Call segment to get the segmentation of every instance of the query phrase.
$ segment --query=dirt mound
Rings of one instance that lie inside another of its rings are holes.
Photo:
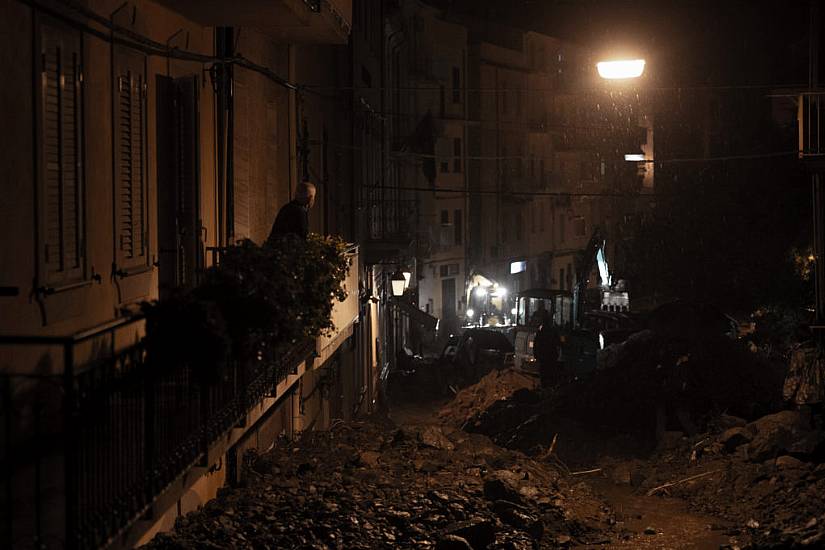
[[[704,336],[700,339],[681,338],[649,331],[629,340],[616,351],[611,366],[563,385],[552,392],[545,392],[539,400],[523,395],[496,402],[466,422],[470,430],[488,435],[499,444],[528,451],[535,446],[547,445],[556,432],[555,426],[562,419],[574,422],[584,429],[602,438],[607,434],[626,434],[637,440],[642,446],[655,444],[665,430],[678,430],[692,435],[706,429],[709,420],[722,412],[753,419],[778,409],[781,405],[782,373],[734,341],[723,337]]]
[[[248,470],[247,486],[226,490],[201,510],[179,519],[174,531],[154,538],[148,548],[330,548],[353,549],[394,548],[453,548],[524,549],[557,547],[566,544],[599,544],[619,536],[612,526],[615,522],[607,508],[585,488],[569,485],[552,467],[497,447],[484,437],[434,425],[398,429],[378,421],[338,425],[333,431],[308,433],[296,442],[286,442],[254,461]]]
[[[535,388],[538,382],[536,377],[514,368],[509,368],[502,370],[495,370],[489,373],[478,382],[459,391],[453,400],[439,410],[437,416],[440,421],[447,425],[459,427],[497,402],[509,398],[518,390],[531,390]]]
[[[825,546],[825,501],[821,496],[825,490],[825,464],[821,464],[825,432],[812,426],[810,418],[796,411],[783,411],[747,423],[742,419],[724,417],[723,421],[713,423],[714,431],[690,437],[672,438],[669,443],[645,461],[615,464],[609,467],[614,479],[620,479],[624,470],[633,472],[631,484],[641,493],[678,497],[688,501],[693,509],[733,522],[734,527],[728,530],[730,535],[753,540],[751,548],[812,548]]]

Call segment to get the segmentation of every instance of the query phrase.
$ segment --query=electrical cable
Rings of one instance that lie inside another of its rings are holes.
[[[87,25],[35,0],[17,0],[35,10],[41,11],[77,29],[107,42],[115,43],[149,55],[203,63],[226,64],[233,64],[261,74],[276,83],[290,90],[299,91],[301,87],[276,73],[267,67],[257,64],[242,56],[220,57],[183,50],[177,47],[171,48],[164,44],[157,42],[123,27],[115,24],[103,16],[70,0],[61,0],[62,4],[67,8],[102,25],[112,32],[128,37],[128,39],[111,35]]]
[[[623,160],[619,162],[627,162],[659,165],[660,164],[727,161],[740,160],[754,160],[759,159],[798,156],[799,150],[787,150],[770,152],[712,157],[691,157],[664,159],[647,159],[639,161],[627,161]],[[497,161],[520,160],[524,161],[537,160],[557,160],[556,156],[528,155],[478,156],[441,155],[424,153],[400,151],[392,151],[387,155],[398,159],[413,158],[443,160],[453,160],[458,159],[470,161]],[[334,142],[327,145],[336,148],[350,150],[375,152],[375,148],[371,148],[354,145],[339,144]],[[583,149],[573,149],[573,151],[583,151]]]

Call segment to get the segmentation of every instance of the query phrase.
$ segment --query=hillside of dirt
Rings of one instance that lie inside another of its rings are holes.
[[[528,549],[604,543],[622,537],[609,510],[586,486],[574,485],[562,478],[556,468],[493,445],[487,437],[432,425],[398,429],[382,420],[338,425],[333,431],[308,433],[295,442],[288,442],[259,457],[249,457],[245,486],[227,489],[201,510],[179,519],[174,532],[158,535],[148,548],[330,548],[353,549],[397,548],[453,548]]]

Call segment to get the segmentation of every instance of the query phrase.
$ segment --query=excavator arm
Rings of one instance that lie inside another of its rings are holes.
[[[600,226],[596,226],[593,231],[589,240],[585,248],[579,252],[575,263],[576,275],[576,283],[573,290],[574,314],[573,325],[578,326],[582,318],[584,307],[584,295],[589,281],[589,277],[596,259],[596,255],[599,249],[604,246],[605,238]]]

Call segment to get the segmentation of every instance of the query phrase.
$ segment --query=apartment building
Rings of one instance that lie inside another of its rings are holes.
[[[354,137],[370,132],[354,106],[352,49],[347,47],[352,27],[384,37],[383,21],[343,0],[256,2],[134,1],[130,2],[6,1],[0,3],[0,65],[8,74],[2,95],[5,130],[0,137],[5,162],[0,245],[0,364],[4,434],[2,492],[6,519],[0,529],[2,543],[26,546],[57,540],[67,547],[130,546],[141,543],[214,496],[222,485],[238,481],[245,453],[270,447],[278,437],[329,426],[332,420],[370,411],[377,399],[382,308],[377,299],[383,282],[359,251],[360,228],[366,225],[353,175],[376,170],[382,160],[354,155]],[[206,391],[193,390],[191,366],[146,379],[143,319],[138,305],[196,285],[203,271],[220,260],[221,251],[245,238],[262,244],[277,213],[300,180],[314,181],[318,191],[310,231],[342,235],[352,243],[346,301],[334,305],[334,332],[293,349],[254,380],[240,376]]]

